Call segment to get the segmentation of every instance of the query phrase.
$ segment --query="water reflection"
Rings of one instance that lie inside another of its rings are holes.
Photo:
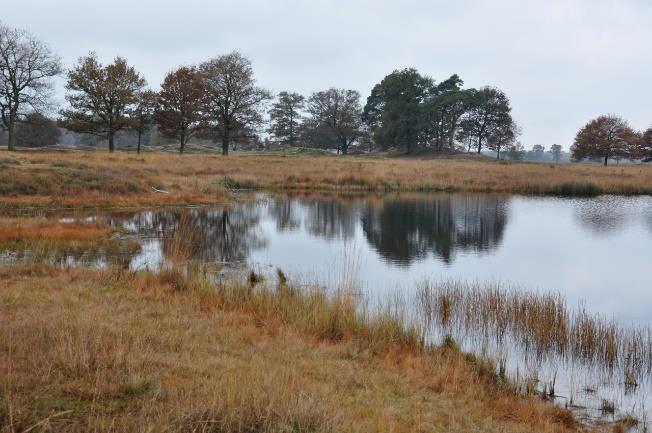
[[[154,237],[162,240],[161,251],[164,258],[169,259],[181,252],[190,259],[208,262],[240,262],[246,260],[252,249],[265,247],[266,241],[260,230],[260,210],[256,204],[244,204],[240,206],[166,211],[149,211],[136,214],[121,225],[142,237]]]
[[[247,260],[254,251],[267,247],[272,233],[282,234],[289,232],[299,233],[306,242],[311,238],[319,238],[328,241],[355,239],[360,236],[386,263],[404,266],[423,259],[429,254],[446,263],[452,263],[459,252],[483,253],[492,251],[500,245],[508,219],[509,197],[493,195],[457,195],[443,194],[437,195],[384,198],[370,197],[358,199],[331,197],[264,197],[245,203],[222,207],[144,211],[133,213],[110,213],[99,217],[108,224],[123,228],[143,239],[155,239],[160,241],[160,255],[165,259],[169,259],[181,250],[191,259],[214,262],[242,262]],[[275,236],[275,242],[283,242],[282,237]],[[274,230],[265,229],[271,223]]]
[[[276,223],[276,230],[280,232],[285,231],[293,231],[298,229],[301,224],[300,213],[295,202],[284,197],[274,197],[269,200],[269,215]]]
[[[385,201],[379,209],[368,205],[362,217],[362,227],[367,239],[386,260],[401,264],[408,264],[415,260],[422,259],[429,253],[433,253],[447,263],[453,262],[456,251],[490,251],[498,246],[503,236],[507,222],[507,212],[508,198],[501,196],[476,195],[452,196],[446,195],[428,200],[397,200]]]
[[[310,234],[323,237],[329,239],[341,238],[346,239],[350,238],[354,235],[356,225],[358,221],[359,205],[346,201],[334,199],[313,199],[309,200],[302,200],[299,205],[304,209],[306,230]]]
[[[434,259],[450,266],[465,257],[493,257],[508,252],[501,248],[508,226],[513,238],[508,260],[530,260],[525,264],[532,272],[543,260],[554,261],[559,273],[563,264],[561,257],[570,255],[576,245],[596,243],[600,237],[577,233],[575,228],[580,227],[592,234],[623,237],[622,242],[628,243],[623,234],[639,226],[648,234],[652,231],[652,199],[648,197],[600,197],[593,199],[518,198],[504,195],[476,194],[436,194],[426,195],[365,196],[351,198],[315,196],[258,196],[256,200],[221,207],[89,213],[55,214],[66,220],[94,221],[99,218],[112,226],[123,228],[142,239],[157,240],[162,258],[169,258],[180,245],[174,245],[174,234],[183,231],[182,241],[191,259],[219,262],[241,262],[249,260],[254,252],[268,248],[271,238],[276,246],[286,243],[289,235],[295,236],[291,247],[281,248],[283,256],[270,258],[276,262],[299,257],[316,246],[315,241],[321,240],[332,244],[344,240],[363,244],[363,249],[374,252],[388,266],[408,267]],[[559,249],[559,245],[570,243],[572,238],[573,248]],[[495,272],[503,275],[507,270],[497,268]],[[511,221],[511,213],[519,220],[516,224]],[[520,251],[516,255],[511,250],[517,247]],[[544,286],[558,288],[557,283]]]
[[[573,204],[575,211],[575,215],[581,226],[586,228],[597,234],[608,234],[617,233],[629,225],[636,223],[639,219],[646,220],[652,225],[652,208],[648,197],[633,197],[626,199],[616,196],[602,196],[597,198],[589,200],[574,200]]]

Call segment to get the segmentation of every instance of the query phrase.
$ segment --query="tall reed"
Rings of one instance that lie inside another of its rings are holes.
[[[419,304],[427,329],[435,327],[445,334],[479,335],[483,338],[494,338],[500,343],[509,338],[527,352],[541,358],[550,356],[579,361],[592,367],[598,367],[609,373],[621,372],[626,383],[635,384],[652,371],[652,332],[647,328],[632,328],[624,327],[598,314],[588,312],[583,305],[571,310],[560,293],[545,294],[535,293],[492,285],[470,284],[457,281],[425,282],[420,285],[418,291]]]

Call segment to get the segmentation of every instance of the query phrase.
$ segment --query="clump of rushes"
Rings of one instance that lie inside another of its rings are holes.
[[[255,272],[254,270],[250,270],[247,277],[247,281],[250,287],[254,287],[260,283],[264,281],[264,276]]]
[[[590,313],[583,307],[573,310],[569,309],[564,298],[559,294],[538,294],[522,290],[504,289],[497,285],[484,285],[450,281],[422,283],[419,288],[419,302],[426,328],[439,327],[446,335],[458,333],[465,335],[492,335],[500,341],[510,338],[528,352],[538,357],[553,356],[575,360],[611,373],[619,372],[629,386],[635,386],[643,376],[652,370],[652,331],[648,329],[623,328],[599,315]]]
[[[548,192],[556,195],[578,197],[594,197],[603,193],[603,190],[599,186],[592,182],[586,181],[580,182],[575,181],[571,182],[565,182],[555,186],[553,190]]]
[[[278,284],[281,285],[286,285],[287,283],[287,278],[284,272],[279,268],[276,269]]]

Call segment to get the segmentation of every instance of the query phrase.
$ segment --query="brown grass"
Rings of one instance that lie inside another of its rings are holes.
[[[596,165],[512,163],[478,159],[446,159],[424,160],[374,157],[300,156],[287,156],[280,154],[237,154],[227,157],[210,154],[190,154],[146,153],[139,157],[132,153],[120,152],[110,155],[102,151],[27,151],[7,154],[5,160],[11,159],[13,163],[4,165],[0,179],[0,204],[9,205],[33,204],[44,205],[147,205],[181,203],[207,203],[226,200],[230,190],[243,189],[345,191],[463,191],[569,195],[624,194],[652,194],[652,167],[645,165],[613,166],[605,167]]]
[[[453,348],[424,349],[416,340],[418,334],[403,327],[396,316],[388,313],[374,315],[362,312],[349,295],[328,297],[318,290],[304,292],[284,283],[277,287],[238,285],[212,287],[201,277],[187,283],[182,291],[166,275],[54,268],[34,265],[0,269],[0,315],[3,319],[0,336],[0,432],[46,431],[63,432],[101,431],[214,432],[421,432],[564,432],[578,429],[569,413],[532,398],[519,397],[497,383],[491,371]],[[188,279],[178,275],[173,280]]]
[[[84,223],[78,222],[72,223],[68,223],[44,219],[30,218],[2,218],[0,221],[0,242],[23,240],[33,240],[38,239],[56,241],[88,241],[107,236],[110,230],[107,225],[99,222],[89,223]]]

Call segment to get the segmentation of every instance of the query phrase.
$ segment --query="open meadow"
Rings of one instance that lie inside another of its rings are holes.
[[[108,155],[102,151],[26,151],[4,154],[0,160],[0,206],[123,206],[215,203],[227,201],[232,190],[369,192],[418,191],[502,192],[533,195],[594,196],[600,194],[652,194],[652,166],[643,164],[606,167],[586,164],[545,164],[496,161],[486,158],[461,157],[423,160],[410,158],[311,156],[278,153],[266,154],[235,154],[228,157],[202,153],[179,154],[118,152]]]

